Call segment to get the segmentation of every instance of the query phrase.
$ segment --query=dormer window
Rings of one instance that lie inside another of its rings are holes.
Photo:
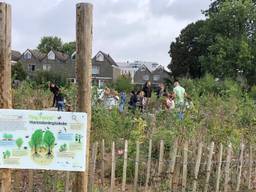
[[[142,68],[141,66],[141,71],[146,71],[146,69],[144,65]]]
[[[48,54],[48,60],[55,60],[55,53],[52,51],[51,50]]]
[[[96,61],[103,62],[104,61],[104,57],[102,53],[98,53],[96,57]]]
[[[32,54],[28,51],[24,54],[24,59],[26,60],[30,60],[32,58]]]
[[[71,55],[71,59],[74,60],[76,59],[76,52],[75,52]]]

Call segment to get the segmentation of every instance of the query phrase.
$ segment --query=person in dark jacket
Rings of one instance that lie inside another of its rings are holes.
[[[157,96],[158,99],[162,97],[167,93],[164,83],[159,83],[158,87],[156,92]]]
[[[148,81],[144,84],[142,92],[143,91],[144,92],[144,96],[147,98],[151,98],[152,92],[152,88],[151,83],[152,82]]]
[[[150,100],[152,93],[152,89],[151,82],[149,81],[147,81],[144,86],[142,90],[144,93],[145,108],[145,110],[147,110],[149,105]]]
[[[50,91],[52,92],[54,96],[53,97],[53,102],[52,107],[55,107],[57,105],[56,98],[56,97],[59,92],[59,88],[56,84],[52,83],[50,83],[49,86]]]
[[[138,102],[137,95],[135,92],[136,91],[132,91],[130,94],[131,95],[130,100],[128,104],[129,104],[129,109],[133,111],[134,113],[136,109],[137,100]]]
[[[64,100],[64,96],[62,92],[61,91],[60,89],[56,96],[56,100],[58,111],[64,111],[65,105]]]

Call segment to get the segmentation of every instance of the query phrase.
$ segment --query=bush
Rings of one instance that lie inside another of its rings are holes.
[[[31,79],[34,80],[37,85],[42,85],[42,84],[46,85],[49,83],[47,82],[52,82],[58,85],[59,86],[63,86],[67,85],[67,77],[64,75],[60,73],[55,72],[41,71],[39,72],[37,72],[36,76],[35,76]]]
[[[120,92],[123,91],[127,92],[127,93],[133,90],[134,88],[133,84],[131,82],[131,77],[127,76],[120,76],[116,81],[114,85],[114,87],[116,90]]]

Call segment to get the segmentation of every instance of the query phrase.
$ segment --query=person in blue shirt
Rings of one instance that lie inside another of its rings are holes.
[[[121,91],[120,94],[120,100],[119,107],[119,111],[121,114],[124,110],[124,108],[126,101],[126,93],[123,91]]]

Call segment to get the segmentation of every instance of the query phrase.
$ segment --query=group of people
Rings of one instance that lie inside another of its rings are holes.
[[[111,110],[117,106],[120,113],[123,113],[126,102],[128,105],[128,109],[134,112],[137,110],[144,112],[148,110],[150,105],[153,91],[152,83],[148,80],[144,85],[142,89],[138,91],[131,91],[129,101],[127,101],[127,97],[125,92],[121,90],[120,94],[114,90],[107,88],[103,91],[100,97],[106,109]],[[184,113],[186,108],[192,105],[192,101],[188,96],[184,88],[180,84],[177,80],[174,83],[174,88],[172,92],[168,92],[164,83],[159,83],[159,84],[156,90],[157,102],[155,107],[157,111],[161,109],[168,111],[170,111],[176,108],[179,113],[179,118],[182,119],[184,118]],[[188,97],[188,101],[184,100]]]

